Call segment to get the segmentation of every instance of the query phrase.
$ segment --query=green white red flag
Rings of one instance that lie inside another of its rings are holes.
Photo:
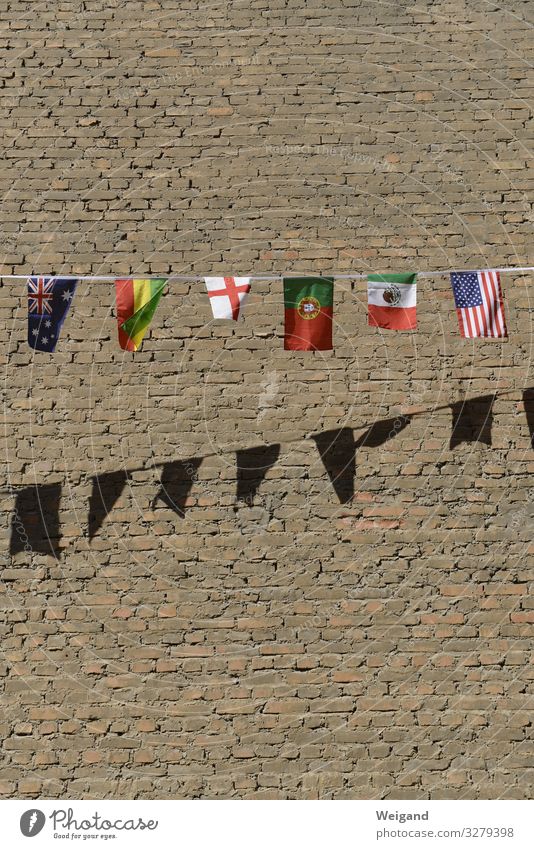
[[[417,294],[416,283],[417,273],[392,273],[390,274],[374,274],[368,275],[368,324],[379,328],[398,330],[413,330],[417,329],[416,306]]]
[[[319,351],[332,350],[333,288],[333,278],[317,277],[301,277],[299,278],[284,278],[285,333],[284,340],[284,350]]]

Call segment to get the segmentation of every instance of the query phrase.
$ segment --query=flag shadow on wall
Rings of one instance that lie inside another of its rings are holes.
[[[270,444],[272,445],[258,446],[236,451],[237,491],[236,500],[252,507],[254,499],[266,474],[278,459],[280,452],[280,444]]]
[[[202,462],[202,456],[185,460],[172,461],[163,465],[161,477],[160,488],[152,503],[152,509],[160,501],[176,513],[180,518],[184,518],[188,499],[193,483],[198,479],[198,470]]]
[[[52,556],[59,560],[61,536],[59,518],[59,506],[61,495],[61,483],[33,485],[21,489],[17,492],[11,520],[10,555],[24,551]]]
[[[340,503],[345,504],[350,503],[354,496],[354,482],[356,471],[356,458],[357,450],[362,447],[377,448],[384,444],[401,432],[410,423],[411,418],[407,416],[396,416],[398,417],[379,420],[372,425],[355,441],[352,428],[340,428],[311,435],[318,448],[320,456]]]
[[[350,502],[354,495],[354,481],[356,469],[356,445],[352,428],[340,428],[311,435],[315,442],[322,461],[340,503],[345,504]]]
[[[356,443],[356,448],[364,447],[375,448],[381,446],[396,436],[407,427],[411,420],[410,416],[400,415],[396,417],[376,421],[362,436],[361,434]]]
[[[534,388],[529,388],[523,391],[523,402],[529,433],[531,447],[534,448]]]
[[[130,476],[127,470],[121,470],[113,472],[107,473],[92,477],[92,490],[89,503],[89,540],[93,539],[109,513],[113,508],[118,500]]]
[[[451,404],[452,416],[452,431],[450,441],[450,450],[464,442],[477,442],[490,446],[492,445],[493,403],[497,395],[493,394],[465,400]]]

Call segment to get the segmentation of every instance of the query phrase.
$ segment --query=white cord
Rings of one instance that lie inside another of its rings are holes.
[[[129,280],[134,279],[147,280],[164,279],[168,282],[174,281],[193,282],[203,281],[205,276],[224,276],[212,274],[203,276],[175,275],[144,275],[140,273],[133,273],[128,275],[123,274],[98,276],[99,275],[65,275],[59,274],[55,275],[31,274],[20,275],[0,274],[0,279],[11,280],[27,280],[31,277],[41,277],[45,276],[54,279],[60,278],[65,280],[111,282],[118,280]],[[332,273],[324,276],[316,273],[295,272],[285,275],[268,276],[260,275],[252,275],[232,274],[233,277],[244,276],[249,276],[251,280],[270,281],[282,280],[286,277],[317,277],[323,279],[327,277],[342,280],[348,280],[367,279],[368,275],[359,273],[347,274]],[[417,272],[417,277],[436,277],[450,274],[454,272],[474,272],[478,270],[468,269],[455,269]],[[508,267],[487,269],[501,273],[513,272],[517,273],[530,272],[534,271],[534,267]],[[383,272],[383,276],[387,276],[389,272]],[[368,272],[374,274],[381,272]]]

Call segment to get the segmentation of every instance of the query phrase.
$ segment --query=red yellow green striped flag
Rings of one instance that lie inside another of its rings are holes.
[[[115,280],[116,290],[116,301],[119,343],[123,350],[134,351],[138,350],[145,335],[156,310],[166,282],[165,278],[159,279],[119,279]]]

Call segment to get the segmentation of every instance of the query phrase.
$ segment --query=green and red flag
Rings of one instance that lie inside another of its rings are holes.
[[[119,344],[123,350],[134,351],[138,350],[154,315],[166,283],[166,279],[119,279],[115,280],[116,290],[116,302],[118,326]]]
[[[285,330],[284,345],[285,350],[316,351],[332,350],[333,291],[333,278],[319,277],[292,277],[284,279]]]
[[[393,273],[389,274],[374,274],[368,275],[368,324],[379,328],[398,330],[413,330],[417,328],[416,307],[417,292],[416,285],[417,273]]]

